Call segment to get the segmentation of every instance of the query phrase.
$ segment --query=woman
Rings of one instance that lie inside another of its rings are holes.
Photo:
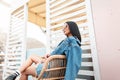
[[[76,23],[72,21],[69,21],[65,23],[64,26],[63,30],[64,34],[68,37],[60,43],[51,54],[49,54],[45,55],[45,59],[43,59],[39,56],[37,55],[33,55],[28,58],[24,64],[24,65],[21,66],[19,70],[7,77],[5,80],[15,80],[16,77],[21,74],[20,80],[26,80],[28,79],[28,75],[37,76],[41,73],[38,73],[42,67],[41,68],[41,63],[44,63],[47,58],[52,55],[65,55],[67,59],[67,66],[65,76],[65,80],[75,80],[75,78],[80,68],[81,64],[81,55],[82,51],[80,45],[81,47],[81,37],[78,27]],[[32,63],[35,63],[37,66],[38,67],[32,66]]]

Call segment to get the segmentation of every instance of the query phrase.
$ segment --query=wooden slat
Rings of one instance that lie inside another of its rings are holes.
[[[71,19],[71,21],[76,21],[74,22],[80,21],[86,19],[86,16],[82,16],[84,17],[76,18]],[[52,29],[63,26],[65,24],[63,23],[59,23],[61,24],[57,24],[51,27],[50,29]]]
[[[17,24],[15,27],[15,24],[12,28],[12,31],[17,31],[22,29],[23,27],[22,28],[23,24],[25,23],[21,23]],[[21,27],[19,27],[20,25]]]
[[[57,0],[50,0],[50,4],[51,4]]]
[[[10,41],[19,40],[22,36],[23,35],[19,35],[15,37],[12,37],[8,40]]]
[[[61,0],[55,3],[50,6],[50,9],[64,2],[66,0]]]
[[[8,65],[12,65],[21,64],[21,61],[18,61],[14,62],[9,62]]]
[[[15,37],[23,32],[24,31],[20,30],[18,31],[10,34],[12,35],[8,36],[10,37],[8,38]],[[23,36],[22,34],[21,37]]]
[[[14,15],[18,18],[23,19],[24,17],[24,13],[23,12],[17,15]]]
[[[12,28],[16,26],[14,25],[22,24],[23,23],[22,19],[18,19],[14,20],[11,20],[11,23],[9,23],[13,26],[11,26]]]
[[[5,72],[8,73],[13,73],[14,71],[9,69]]]
[[[66,3],[68,4],[64,5],[63,5],[57,8],[53,9],[50,10],[50,13],[56,12],[56,11],[66,7],[67,6],[68,6],[75,3],[76,2],[80,0],[73,0]]]
[[[91,46],[89,45],[84,45],[86,46],[82,46],[80,47],[84,50],[91,49]]]
[[[83,28],[84,26],[88,26],[87,23],[81,23],[83,24],[78,24],[79,28]]]
[[[16,69],[17,71],[18,67],[19,66],[9,66],[9,69]]]
[[[25,10],[21,9],[19,11],[12,15],[15,16],[16,16],[22,13],[22,15],[24,11]]]
[[[82,38],[82,42],[90,41],[90,38],[88,37],[84,38]]]
[[[45,71],[53,71],[57,70],[66,69],[66,67],[57,67],[59,68],[54,68],[48,69]]]
[[[72,10],[77,8],[81,6],[84,6],[85,4],[85,2],[78,4],[74,6],[68,7],[68,8],[63,10],[59,12],[57,10],[57,13],[51,14],[50,18],[63,14]]]
[[[9,57],[8,61],[9,60],[21,60],[21,57]]]
[[[81,31],[81,35],[88,34],[89,34],[89,31],[87,30],[83,30],[85,31]]]
[[[63,17],[52,20],[50,23],[53,23],[66,19],[74,16],[85,12],[84,8],[83,10],[74,12],[70,14],[66,15],[63,16]]]
[[[18,56],[22,54],[23,53],[16,53],[12,54],[7,54],[7,56]]]
[[[81,70],[77,73],[80,75],[83,75],[94,76],[94,71]]]
[[[89,53],[85,54],[82,54],[82,58],[92,58],[92,55]]]
[[[16,32],[22,30],[23,29],[22,25],[23,27],[24,23],[20,24],[15,25],[17,26],[13,25],[13,26],[10,33],[12,34],[12,32]]]
[[[51,31],[51,35],[63,32],[62,30],[58,30],[56,31]]]
[[[82,61],[81,66],[93,66],[93,63],[91,62],[83,62]]]

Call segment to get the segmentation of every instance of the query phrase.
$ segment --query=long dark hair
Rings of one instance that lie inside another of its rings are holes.
[[[78,38],[81,43],[81,36],[79,31],[78,26],[75,22],[72,21],[68,21],[66,22],[69,26],[70,31],[73,36]]]

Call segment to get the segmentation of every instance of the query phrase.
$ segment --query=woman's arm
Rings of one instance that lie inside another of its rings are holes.
[[[55,55],[60,54],[60,55],[64,53],[66,51],[64,50],[68,50],[67,49],[69,45],[68,46],[68,41],[65,40],[61,42],[54,50],[50,55]]]

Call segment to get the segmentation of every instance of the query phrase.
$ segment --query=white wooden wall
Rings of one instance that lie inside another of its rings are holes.
[[[80,70],[76,79],[77,80],[100,80],[99,72],[99,68],[97,60],[97,53],[95,39],[94,35],[94,31],[92,17],[90,0],[46,0],[46,10],[47,22],[46,20],[47,27],[48,45],[48,52],[49,52],[53,50],[58,44],[59,42],[65,38],[65,37],[62,31],[62,27],[64,23],[64,22],[69,21],[74,21],[78,23],[79,29],[81,33],[82,39],[82,48],[83,52],[82,57],[82,65],[81,70]],[[50,48],[50,51],[49,50]]]
[[[7,45],[5,59],[5,63],[3,75],[3,80],[5,80],[5,76],[6,77],[10,74],[16,70],[20,67],[21,63],[23,63],[26,57],[26,30],[27,14],[27,8],[26,4],[25,4],[21,6],[11,12],[10,21],[9,32],[8,30],[9,34],[8,32]]]

